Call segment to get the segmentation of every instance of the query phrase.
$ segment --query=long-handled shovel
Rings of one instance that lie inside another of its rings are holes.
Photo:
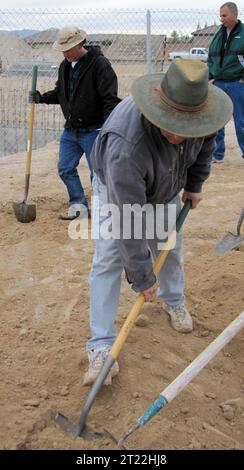
[[[133,433],[143,426],[159,412],[164,407],[174,399],[193,379],[226,344],[244,327],[244,312],[243,310],[235,320],[231,322],[215,340],[195,358],[195,359],[167,388],[163,390],[151,406],[145,411],[143,415],[138,418],[136,423],[134,426],[124,433],[118,444],[119,447],[123,447],[124,441]]]
[[[30,104],[29,112],[28,127],[28,138],[26,160],[25,183],[25,189],[24,198],[23,202],[19,203],[14,202],[13,207],[16,217],[19,222],[26,223],[36,220],[36,206],[33,204],[28,204],[26,203],[29,191],[30,175],[32,149],[33,130],[34,122],[35,103],[33,100]],[[36,92],[37,72],[38,67],[34,64],[32,74],[32,92]]]
[[[86,419],[90,409],[107,376],[116,360],[125,341],[136,320],[145,301],[143,294],[141,293],[134,304],[111,349],[94,383],[82,409],[78,422],[72,423],[63,414],[59,413],[55,416],[54,420],[65,432],[69,433],[74,437],[82,437],[85,439],[95,439],[103,436],[102,434],[93,432],[86,424]],[[177,219],[176,225],[163,249],[156,260],[153,269],[157,277],[164,263],[168,253],[173,246],[176,240],[176,235],[180,230],[191,206],[191,201],[187,199]]]

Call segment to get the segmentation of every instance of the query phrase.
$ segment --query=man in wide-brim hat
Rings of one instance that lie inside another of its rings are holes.
[[[215,134],[232,116],[232,103],[226,94],[216,87],[208,83],[208,71],[206,65],[196,60],[176,59],[165,74],[154,74],[141,77],[135,80],[132,87],[132,96],[125,99],[115,108],[103,127],[94,145],[91,156],[94,172],[93,188],[95,197],[94,214],[95,234],[101,228],[99,238],[95,239],[96,246],[90,278],[90,320],[92,337],[87,344],[89,367],[84,380],[85,385],[93,383],[116,337],[115,320],[119,299],[121,276],[123,269],[134,291],[143,293],[146,301],[151,300],[157,289],[157,296],[163,302],[162,310],[168,313],[172,328],[181,333],[191,332],[193,328],[192,317],[185,306],[182,239],[182,233],[178,233],[175,247],[169,252],[162,270],[156,280],[151,263],[158,255],[162,240],[156,230],[153,236],[147,237],[147,231],[151,231],[153,223],[157,228],[165,224],[162,216],[165,212],[170,214],[169,207],[176,207],[175,216],[180,212],[180,201],[179,192],[183,190],[181,200],[191,199],[192,208],[196,207],[202,198],[202,185],[209,175]],[[157,217],[150,226],[142,222],[142,233],[140,238],[134,232],[128,237],[128,217],[123,216],[129,204],[137,208],[134,214],[134,230],[138,229],[137,225],[139,208],[146,208]],[[109,211],[106,212],[106,203],[112,204],[111,212],[115,206],[119,211],[120,217],[119,237],[109,237],[105,230],[112,222]],[[115,362],[104,384],[109,384],[118,371],[118,363]],[[164,211],[156,211],[163,205]]]

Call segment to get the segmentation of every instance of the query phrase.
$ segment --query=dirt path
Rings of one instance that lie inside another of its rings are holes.
[[[57,145],[52,144],[44,149],[34,152],[30,199],[37,204],[38,219],[32,224],[19,224],[14,217],[11,204],[13,200],[20,201],[23,196],[24,154],[0,159],[1,182],[0,193],[0,249],[0,309],[1,335],[0,360],[2,375],[0,386],[0,412],[1,418],[0,449],[112,449],[116,446],[109,440],[88,442],[70,439],[52,423],[51,417],[58,409],[73,419],[77,417],[88,390],[82,387],[82,378],[87,365],[85,342],[89,336],[88,317],[88,277],[93,251],[92,241],[70,240],[66,224],[57,219],[58,212],[65,209],[66,195],[65,190],[56,173]],[[195,329],[191,335],[181,335],[171,329],[158,301],[145,306],[144,312],[150,318],[147,327],[134,327],[121,353],[120,362],[121,371],[111,388],[105,388],[100,394],[89,415],[89,423],[99,431],[105,426],[118,437],[129,428],[158,395],[244,308],[244,246],[221,257],[215,256],[214,247],[227,230],[235,231],[237,219],[243,204],[244,163],[240,158],[233,132],[232,123],[228,127],[228,149],[225,164],[213,166],[212,175],[204,187],[205,197],[200,208],[189,215],[185,228],[185,251],[186,295],[189,308],[193,314]],[[244,361],[243,348],[244,330],[232,341],[166,409],[127,441],[130,449],[244,449]],[[136,296],[124,280],[117,323],[119,329]],[[86,167],[81,164],[82,177],[89,194],[89,180]],[[219,406],[230,400],[225,406]]]

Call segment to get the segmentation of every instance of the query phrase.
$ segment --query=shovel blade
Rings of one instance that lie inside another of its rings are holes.
[[[25,202],[19,203],[15,203],[14,201],[13,206],[14,212],[16,217],[19,222],[24,223],[28,223],[34,221],[36,218],[36,206],[33,204],[26,204]]]
[[[227,232],[224,237],[220,240],[216,246],[216,247],[215,251],[217,255],[220,255],[233,249],[238,247],[243,240],[244,242],[244,237],[235,235],[230,232]]]
[[[74,438],[79,437],[84,439],[87,440],[104,439],[106,436],[106,434],[94,431],[86,425],[85,426],[80,434],[79,433],[79,428],[78,424],[70,422],[66,416],[65,416],[61,413],[57,413],[54,418],[55,423],[58,424],[65,433],[72,435]]]
[[[79,435],[79,428],[78,423],[71,423],[66,416],[61,413],[57,413],[54,418],[54,422],[66,433],[71,435],[74,438],[79,437],[89,441],[99,439],[104,439],[109,438],[110,440],[118,445],[120,441],[111,433],[105,429],[103,433],[93,431],[92,429],[85,424],[85,426]],[[126,447],[122,445],[120,448],[126,450]]]

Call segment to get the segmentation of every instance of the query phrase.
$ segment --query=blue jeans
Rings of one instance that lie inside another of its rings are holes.
[[[59,153],[58,172],[60,177],[66,186],[69,194],[69,204],[82,204],[88,207],[88,205],[80,179],[77,170],[78,165],[83,153],[85,153],[90,172],[91,179],[92,181],[93,172],[90,160],[90,155],[93,144],[99,132],[99,130],[88,131],[68,129],[65,128],[61,136]]]
[[[223,81],[215,80],[213,84],[221,89],[226,92],[231,99],[233,104],[233,115],[235,127],[236,134],[241,153],[244,159],[244,83],[241,83],[239,80],[235,81]],[[223,128],[218,131],[215,142],[216,146],[213,155],[217,160],[223,160],[225,151],[225,144],[224,140],[225,136],[225,129]]]
[[[95,240],[95,251],[93,259],[93,263],[89,279],[90,287],[90,326],[92,334],[92,338],[87,342],[87,347],[88,351],[92,349],[101,348],[106,346],[111,347],[116,338],[117,334],[115,326],[115,320],[119,302],[121,282],[121,278],[123,267],[116,240],[99,238]],[[158,298],[164,302],[169,306],[177,306],[184,303],[184,283],[183,260],[183,236],[181,231],[177,236],[177,240],[174,249],[170,250],[163,267],[158,277],[159,288],[157,294]],[[99,203],[100,207],[107,203],[107,188],[102,183],[95,173],[93,180],[93,194],[99,198]],[[153,260],[155,260],[159,253],[157,246],[159,240],[155,239],[149,239],[148,244]],[[99,219],[100,227],[109,216],[103,215],[100,210]],[[178,196],[169,203],[175,203],[177,206],[177,214],[180,210],[180,201]]]

